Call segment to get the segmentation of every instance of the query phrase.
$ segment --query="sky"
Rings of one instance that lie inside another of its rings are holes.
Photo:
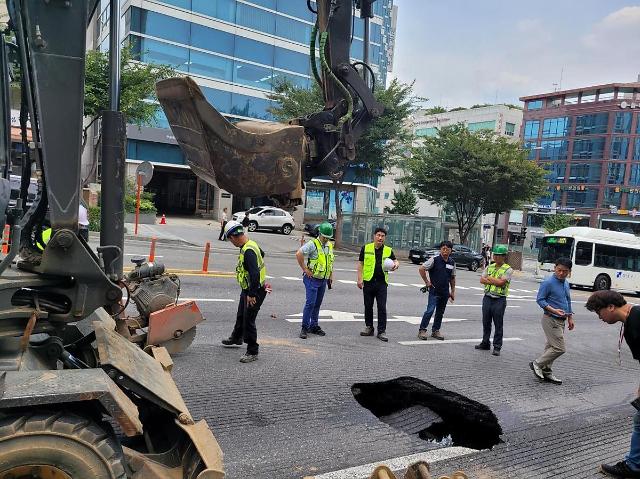
[[[510,103],[520,105],[519,97],[606,83],[637,81],[640,74],[640,1],[617,0],[393,0],[398,7],[398,15],[393,72],[388,76],[406,83],[414,82],[414,94],[429,99],[423,107],[441,106],[448,108],[486,103]]]

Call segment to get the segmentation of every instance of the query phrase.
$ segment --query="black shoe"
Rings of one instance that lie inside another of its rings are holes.
[[[364,330],[360,332],[360,336],[373,336],[374,334],[374,328],[371,326],[366,326]]]
[[[306,328],[302,328],[299,337],[302,339],[307,339],[308,337],[308,330]]]
[[[500,356],[500,349],[498,348],[494,348],[492,352],[492,355],[496,356]]]
[[[388,342],[388,338],[385,332],[380,332],[377,334],[377,338],[382,341],[384,342]]]
[[[626,461],[621,461],[613,465],[601,464],[599,471],[609,476],[621,479],[629,479],[640,478],[640,471],[635,471],[629,468]]]
[[[475,344],[475,349],[480,350],[488,350],[490,349],[490,345],[486,343],[482,343],[482,342],[476,345]]]
[[[238,339],[238,340],[232,338],[232,337],[228,337],[230,338],[224,339],[221,342],[224,347],[232,347],[241,346],[243,343],[242,339]]]
[[[325,336],[326,334],[321,328],[320,326],[317,326],[309,330],[309,333],[314,334],[320,336]]]

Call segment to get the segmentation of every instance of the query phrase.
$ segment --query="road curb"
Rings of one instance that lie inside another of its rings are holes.
[[[159,237],[155,237],[156,243],[161,244],[169,244],[187,246],[191,246],[204,247],[201,245],[183,240],[178,239],[174,239]],[[124,237],[125,240],[129,240],[146,241],[151,242],[154,237],[125,234]],[[90,232],[90,239],[100,239],[100,232]]]

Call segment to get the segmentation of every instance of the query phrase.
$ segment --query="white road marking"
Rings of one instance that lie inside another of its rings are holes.
[[[211,298],[184,298],[180,297],[178,301],[186,301],[207,302],[232,302],[236,301],[235,299],[231,299]]]
[[[507,299],[510,301],[516,300],[523,301],[537,301],[531,296],[526,296],[512,295],[510,294]],[[480,293],[476,293],[476,296],[484,296],[484,294]]]
[[[354,269],[345,269],[337,268],[333,268],[334,271],[352,272],[356,272],[358,270]]]
[[[300,277],[294,277],[286,276],[282,276],[283,279],[294,281],[302,281],[302,278]]]
[[[454,307],[477,307],[481,308],[482,306],[482,304],[449,304],[448,303],[447,308]],[[507,308],[520,308],[520,306],[512,306],[508,305]]]
[[[141,254],[133,253],[125,253],[124,256],[134,256],[147,257],[149,256],[145,253],[139,253]],[[155,255],[155,258],[162,258],[165,256],[159,255]]]
[[[386,321],[403,321],[407,322],[411,324],[421,324],[422,316],[407,316],[395,315],[391,318]],[[443,318],[442,322],[459,322],[473,320],[468,318]]]
[[[405,287],[408,286],[402,283],[399,283],[389,282],[388,284],[392,286],[403,287]]]
[[[268,279],[274,279],[274,277],[269,275],[265,275],[265,278]]]
[[[427,340],[401,341],[397,342],[402,345],[422,345],[445,344],[449,344],[456,343],[454,344],[463,343],[478,343],[482,341],[482,339],[452,339],[450,340],[447,339],[443,340]],[[503,341],[522,341],[522,338],[514,337],[512,338],[503,338]]]
[[[323,322],[363,322],[364,313],[357,313],[329,310],[320,310],[319,317]],[[386,320],[389,322],[405,322],[417,325],[421,322],[423,316],[413,316],[393,315]],[[294,313],[285,318],[286,321],[294,323],[299,322],[299,319],[302,315],[302,313]],[[473,319],[461,318],[443,318],[442,322],[456,322],[469,321]]]
[[[346,284],[357,284],[357,282],[352,280],[338,280],[338,282]]]
[[[484,288],[481,287],[471,286],[470,285],[469,289],[480,290],[480,291],[484,291]]]
[[[420,288],[424,287],[426,285],[423,283],[421,284],[411,284],[411,286],[414,286]]]
[[[533,293],[534,291],[524,289],[520,289],[510,288],[510,291],[522,292],[527,293]]]
[[[395,472],[405,469],[410,465],[418,461],[424,461],[431,464],[441,461],[463,456],[478,452],[478,450],[461,447],[447,447],[410,455],[388,459],[383,461],[317,475],[312,477],[315,479],[360,479],[370,477],[375,468],[381,465],[385,465]]]

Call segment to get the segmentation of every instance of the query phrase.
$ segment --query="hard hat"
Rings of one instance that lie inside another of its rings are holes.
[[[319,231],[319,234],[327,238],[332,239],[333,237],[333,228],[331,224],[327,222],[323,222],[325,223],[320,224],[318,231]]]
[[[385,271],[391,271],[395,265],[395,263],[392,259],[388,258],[386,258],[383,262],[382,269]]]
[[[244,227],[240,222],[232,220],[228,222],[225,226],[224,233],[224,238],[226,239],[230,236],[235,236],[240,235],[244,233]]]
[[[508,251],[508,247],[507,246],[502,244],[499,244],[494,246],[492,252],[493,254],[502,255],[507,255]]]

